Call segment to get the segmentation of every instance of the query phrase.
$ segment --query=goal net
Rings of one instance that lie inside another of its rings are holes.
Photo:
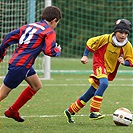
[[[113,27],[116,20],[120,18],[124,18],[128,19],[132,22],[133,18],[132,13],[133,15],[132,9],[133,11],[133,4],[132,0],[127,0],[129,1],[123,0],[83,0],[85,1],[77,0],[52,0],[52,5],[59,6],[57,7],[61,8],[63,17],[61,21],[55,30],[56,30],[57,34],[57,43],[61,45],[62,47],[62,52],[61,57],[68,58],[79,58],[82,56],[85,46],[85,44],[88,38],[99,35],[113,32]],[[0,40],[2,41],[3,37],[10,31],[30,22],[31,19],[36,21],[40,21],[41,17],[40,18],[43,8],[44,10],[45,4],[45,0],[11,0],[0,0]],[[13,46],[9,47],[7,55],[4,60],[0,65],[0,76],[4,76],[6,74],[7,70],[7,64],[10,57],[14,49],[15,45]],[[45,55],[41,54],[40,55],[37,59],[37,63],[35,63],[35,68],[39,74],[43,77],[44,75],[44,62],[42,57]],[[129,39],[132,43],[133,42],[132,37],[130,34]],[[31,7],[32,8],[30,14],[29,11],[29,7]],[[32,18],[32,13],[36,17]],[[32,12],[33,7],[35,11],[35,12]],[[30,4],[29,6],[29,1],[30,1],[32,2]],[[35,3],[32,3],[34,1]]]

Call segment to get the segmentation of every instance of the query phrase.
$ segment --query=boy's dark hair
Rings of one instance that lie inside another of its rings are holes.
[[[49,22],[56,18],[57,19],[56,22],[60,19],[62,18],[62,14],[60,9],[58,7],[54,6],[49,6],[45,8],[42,13],[42,20],[45,20]]]

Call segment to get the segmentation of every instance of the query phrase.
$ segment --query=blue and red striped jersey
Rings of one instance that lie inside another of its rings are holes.
[[[60,50],[56,45],[56,34],[54,30],[43,20],[42,21],[28,24],[23,26],[18,29],[12,31],[5,36],[0,47],[0,58],[3,59],[6,54],[6,51],[9,46],[13,44],[18,44],[18,46],[15,50],[12,56],[9,61],[9,65],[10,64],[17,66],[26,66],[24,67],[29,68],[33,65],[36,58],[39,54],[42,50],[43,51],[45,55],[51,56],[51,57],[60,55]]]

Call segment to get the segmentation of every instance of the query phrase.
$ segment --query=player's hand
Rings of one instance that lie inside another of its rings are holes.
[[[61,51],[61,46],[56,43],[56,47]]]
[[[88,63],[88,57],[87,56],[83,56],[81,59],[81,62],[84,64]]]
[[[123,57],[119,57],[118,60],[121,64],[124,64],[124,58]]]

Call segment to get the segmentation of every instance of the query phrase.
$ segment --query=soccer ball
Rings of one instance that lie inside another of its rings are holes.
[[[126,108],[119,108],[114,112],[113,117],[113,122],[118,126],[127,126],[131,124],[132,122],[132,113]]]

